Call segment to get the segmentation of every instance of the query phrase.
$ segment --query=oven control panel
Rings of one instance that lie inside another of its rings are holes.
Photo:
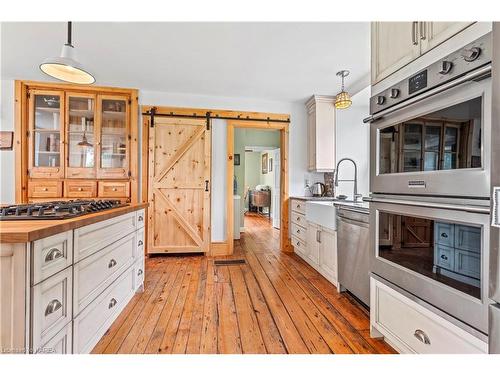
[[[490,63],[492,58],[492,36],[490,32],[473,42],[435,62],[424,69],[420,70],[410,77],[383,91],[374,96],[370,100],[370,114],[374,114],[391,107],[404,101],[443,84]]]

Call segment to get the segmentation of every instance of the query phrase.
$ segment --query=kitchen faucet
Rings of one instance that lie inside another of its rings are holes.
[[[363,196],[357,192],[357,165],[355,161],[353,159],[349,158],[342,158],[342,159],[338,161],[335,171],[334,184],[337,188],[338,186],[338,182],[341,181],[349,181],[354,182],[353,197],[353,201],[356,202]],[[354,167],[354,180],[339,180],[338,177],[339,165],[344,161],[350,161],[353,163]]]

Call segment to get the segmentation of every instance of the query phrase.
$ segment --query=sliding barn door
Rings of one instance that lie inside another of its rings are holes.
[[[208,252],[210,241],[210,178],[211,136],[205,120],[161,117],[156,117],[154,127],[150,128],[149,147],[149,200],[150,204],[148,253],[171,253]]]

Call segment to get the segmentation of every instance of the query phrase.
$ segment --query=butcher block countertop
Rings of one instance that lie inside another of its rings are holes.
[[[81,216],[69,219],[53,220],[29,220],[7,221],[0,221],[0,243],[24,243],[33,241],[59,233],[74,229],[102,221],[147,207],[148,203],[141,203],[137,204],[132,204],[127,206],[115,208]]]

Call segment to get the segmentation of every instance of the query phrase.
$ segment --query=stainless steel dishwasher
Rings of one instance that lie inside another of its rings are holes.
[[[366,305],[370,306],[370,287],[369,220],[369,213],[349,207],[343,207],[341,206],[337,208],[337,226],[338,242],[337,246],[338,256],[338,279],[341,290],[345,289],[349,291]]]

